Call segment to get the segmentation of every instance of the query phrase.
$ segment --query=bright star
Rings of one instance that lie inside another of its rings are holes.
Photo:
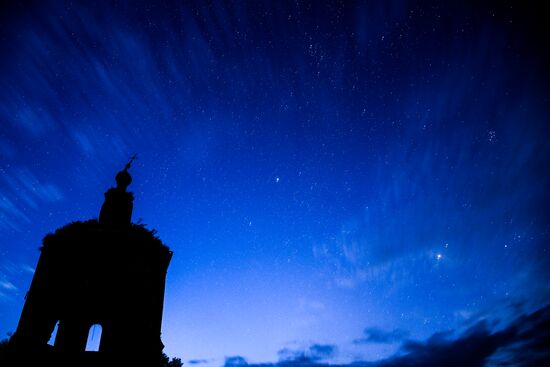
[[[439,260],[441,260],[443,256],[441,255],[443,254],[439,253],[436,255],[436,259]]]

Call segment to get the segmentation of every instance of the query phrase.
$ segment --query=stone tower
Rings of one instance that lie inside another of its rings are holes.
[[[44,237],[39,260],[25,303],[17,329],[10,341],[12,359],[30,362],[56,362],[74,365],[107,365],[114,360],[123,360],[130,366],[134,361],[140,365],[158,365],[163,347],[161,340],[161,328],[166,272],[173,253],[155,236],[155,232],[131,222],[133,195],[125,190],[132,180],[128,171],[133,158],[116,177],[117,187],[108,189],[98,220],[71,223]],[[85,352],[86,345],[91,326],[101,325],[101,337],[98,352]],[[53,345],[47,344],[55,327],[57,332]]]

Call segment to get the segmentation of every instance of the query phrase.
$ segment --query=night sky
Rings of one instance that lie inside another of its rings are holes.
[[[213,367],[265,363],[276,366],[286,363],[318,365],[374,361],[373,366],[428,364],[450,350],[491,367],[501,361],[537,363],[536,358],[550,358],[536,343],[549,334],[540,327],[550,322],[549,170],[550,164],[550,47],[546,12],[514,2],[379,2],[176,2],[150,1],[85,2],[41,1],[1,5],[0,24],[0,338],[15,330],[38,258],[42,236],[71,221],[97,218],[106,191],[132,154],[139,154],[131,169],[135,197],[133,219],[148,224],[174,252],[167,279],[162,335],[166,354],[182,358],[186,364]]]

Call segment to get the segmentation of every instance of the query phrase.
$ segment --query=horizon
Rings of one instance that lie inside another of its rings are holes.
[[[111,2],[104,4],[33,2],[1,5],[0,146],[0,340],[15,330],[34,271],[43,237],[68,223],[97,218],[106,192],[133,153],[131,192],[135,195],[132,222],[146,224],[174,252],[167,276],[162,328],[165,353],[192,365],[209,367],[291,363],[348,365],[372,362],[374,366],[420,363],[420,354],[438,359],[442,350],[459,349],[473,340],[487,348],[470,352],[472,360],[488,366],[507,360],[518,365],[528,354],[550,358],[526,339],[528,328],[538,339],[546,334],[540,328],[550,315],[549,192],[549,54],[544,13],[532,5],[467,2],[463,4],[406,1],[385,3],[355,2]]]

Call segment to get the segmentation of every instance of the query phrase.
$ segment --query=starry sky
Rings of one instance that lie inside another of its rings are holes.
[[[135,197],[133,219],[148,224],[174,252],[167,279],[162,335],[166,353],[191,365],[224,366],[304,364],[315,365],[360,363],[377,366],[428,364],[449,350],[460,350],[483,366],[505,360],[519,363],[544,355],[529,336],[546,336],[540,326],[550,321],[549,174],[550,160],[549,47],[545,13],[534,4],[529,7],[514,1],[476,2],[294,2],[122,1],[110,2],[59,1],[13,2],[0,8],[0,336],[15,330],[44,235],[71,221],[97,218],[105,192],[133,153],[139,154],[131,169]]]

